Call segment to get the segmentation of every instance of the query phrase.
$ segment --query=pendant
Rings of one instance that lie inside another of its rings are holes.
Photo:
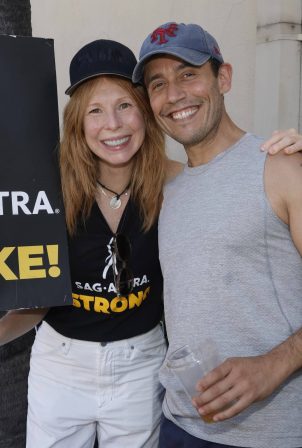
[[[110,200],[109,204],[112,209],[116,209],[120,208],[121,204],[121,199],[119,197],[115,196],[113,196]]]

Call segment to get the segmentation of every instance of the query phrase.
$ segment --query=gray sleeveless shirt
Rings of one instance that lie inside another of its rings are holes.
[[[274,213],[265,194],[263,181],[265,154],[260,151],[262,140],[247,133],[237,144],[220,154],[207,164],[193,168],[185,167],[184,172],[166,186],[159,226],[160,259],[164,277],[164,295],[167,330],[170,345],[168,354],[185,344],[195,345],[210,337],[216,341],[223,358],[264,354],[287,338],[302,326],[302,259],[294,245],[287,226]],[[166,390],[164,409],[165,416],[191,434],[199,438],[228,445],[263,448],[287,448],[302,447],[302,370],[293,375],[267,399],[253,404],[239,415],[227,421],[208,425],[202,421],[165,363],[160,371],[160,379]]]

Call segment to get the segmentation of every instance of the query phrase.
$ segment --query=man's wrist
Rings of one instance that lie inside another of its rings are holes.
[[[275,373],[281,376],[283,381],[286,379],[296,371],[302,367],[302,330],[299,330],[298,332],[291,336],[285,341],[273,349],[267,354],[269,359],[273,362],[274,366]]]

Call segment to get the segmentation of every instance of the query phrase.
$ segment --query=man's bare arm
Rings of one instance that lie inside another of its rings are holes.
[[[221,421],[232,417],[241,412],[254,402],[266,398],[284,382],[289,376],[302,367],[302,328],[282,343],[275,347],[269,352],[260,356],[236,358],[229,358],[199,381],[198,390],[202,393],[194,398],[193,402],[200,414],[205,415],[217,411],[213,421]],[[275,156],[269,156],[266,164],[265,175],[265,185],[267,194],[275,213],[288,225],[294,244],[302,257],[302,155],[298,153],[290,157],[281,153]]]

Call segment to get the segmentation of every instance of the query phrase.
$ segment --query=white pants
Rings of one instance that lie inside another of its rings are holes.
[[[100,448],[154,448],[158,446],[159,428],[163,390],[158,379],[158,371],[164,359],[166,348],[163,332],[160,326],[143,335],[107,344],[70,339],[61,335],[44,321],[37,333],[31,356],[28,393],[27,448],[93,448],[96,431]]]

